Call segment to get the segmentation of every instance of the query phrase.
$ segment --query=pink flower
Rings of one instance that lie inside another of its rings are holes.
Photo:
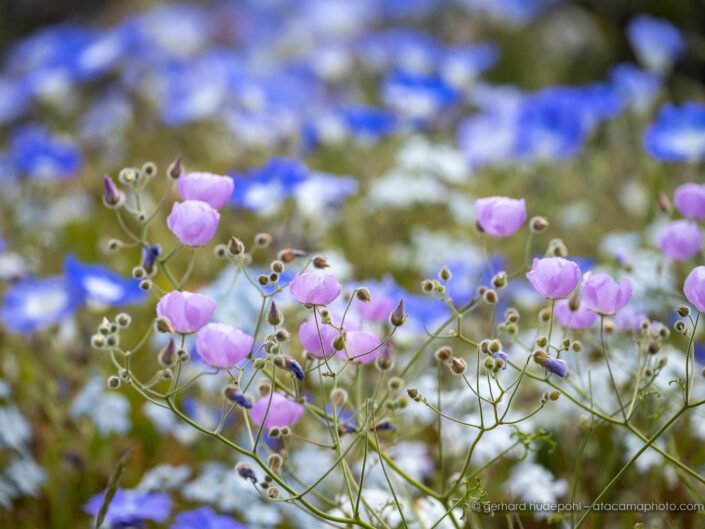
[[[688,274],[683,287],[684,293],[689,302],[696,307],[698,311],[705,312],[705,266],[697,266]]]
[[[631,281],[627,278],[623,278],[618,284],[610,275],[603,273],[586,273],[582,290],[583,300],[586,307],[595,312],[602,315],[607,315],[614,314],[627,304],[632,295],[632,286]]]
[[[350,360],[359,363],[366,364],[374,361],[380,351],[381,342],[379,338],[369,331],[360,330],[358,331],[347,331],[345,338],[347,356]]]
[[[291,293],[298,302],[307,305],[325,305],[335,300],[341,292],[342,288],[340,284],[334,276],[328,274],[323,275],[312,273],[304,273],[296,276],[292,281],[289,287]]]
[[[555,309],[555,315],[559,324],[566,328],[573,329],[586,329],[592,326],[597,318],[597,314],[586,308],[581,302],[576,310],[571,309],[569,300],[565,299],[557,302]]]
[[[497,237],[508,237],[515,233],[522,225],[526,219],[526,207],[524,199],[516,199],[498,196],[479,199],[475,201],[474,206],[476,220],[481,229],[490,235]]]
[[[254,342],[254,338],[234,327],[221,323],[210,323],[201,328],[196,337],[196,349],[203,361],[214,367],[227,368],[235,365],[247,357],[251,350]]]
[[[218,175],[206,172],[194,172],[181,176],[178,180],[178,191],[185,200],[199,200],[207,203],[213,208],[218,209],[222,207],[229,201],[234,189],[234,182],[231,177]]]
[[[701,234],[697,224],[695,222],[686,220],[679,220],[670,223],[665,227],[661,233],[660,240],[660,247],[665,256],[676,261],[682,261],[690,258],[697,254],[701,246]]]
[[[309,319],[300,326],[299,331],[299,338],[304,349],[312,355],[320,358],[324,356],[329,357],[335,354],[335,350],[332,344],[335,339],[339,334],[339,331],[328,325],[318,322],[318,329],[314,319]],[[318,331],[320,328],[320,337]]]
[[[167,294],[161,298],[157,306],[157,313],[160,318],[166,318],[176,332],[183,333],[192,333],[197,331],[206,324],[211,317],[215,310],[216,304],[214,300],[209,297],[199,294],[188,292],[174,291]]]
[[[534,259],[532,265],[532,270],[526,275],[529,281],[537,292],[547,299],[559,299],[568,296],[576,287],[580,279],[580,270],[576,263],[560,257],[550,257],[541,259]]]
[[[303,416],[305,409],[303,404],[297,402],[285,395],[279,392],[276,392],[260,398],[253,406],[250,412],[251,417],[257,425],[263,425],[268,430],[274,427],[292,426]]]
[[[391,298],[385,297],[377,297],[373,296],[370,302],[358,302],[356,305],[357,311],[363,319],[374,322],[386,321],[390,316],[394,307],[395,302]]]
[[[686,183],[675,189],[674,196],[674,204],[677,210],[684,216],[692,219],[699,220],[705,219],[705,186],[694,183]]]
[[[208,204],[205,202],[194,200],[187,200],[180,203],[174,203],[172,210],[167,219],[168,227],[181,243],[188,246],[202,246],[209,242],[213,237],[217,230],[220,218],[220,214]]]

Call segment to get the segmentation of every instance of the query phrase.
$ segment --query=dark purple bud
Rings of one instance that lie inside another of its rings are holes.
[[[231,402],[242,408],[250,409],[254,406],[249,399],[245,395],[239,391],[238,387],[233,385],[229,385],[222,391],[226,399]]]
[[[121,204],[123,195],[115,183],[109,175],[104,175],[104,184],[103,201],[106,206],[112,208],[118,207]]]
[[[283,319],[283,315],[279,309],[274,301],[272,301],[267,316],[267,320],[272,326],[276,326],[282,323]]]
[[[357,432],[357,428],[353,425],[348,423],[347,423],[339,425],[338,431],[340,435],[343,435]]]
[[[300,364],[293,358],[287,355],[283,356],[284,362],[284,367],[289,371],[301,382],[304,378],[304,373],[302,368]]]
[[[548,357],[543,360],[542,365],[550,372],[562,378],[566,376],[568,371],[568,367],[566,362],[564,360]]]
[[[253,484],[257,484],[257,478],[255,473],[251,466],[245,463],[240,463],[236,466],[236,470],[239,476],[246,480],[250,480]]]
[[[142,260],[141,265],[143,269],[149,273],[151,273],[154,269],[155,264],[161,253],[161,247],[158,243],[154,245],[147,245],[142,248]]]
[[[373,430],[378,432],[391,431],[396,431],[397,427],[389,421],[385,420],[372,427],[371,430]]]
[[[407,316],[405,312],[403,299],[402,299],[392,313],[390,317],[390,323],[396,327],[400,327],[406,322]]]
[[[170,179],[175,180],[179,179],[183,171],[183,167],[182,160],[181,156],[178,156],[169,166],[167,170],[167,175]]]

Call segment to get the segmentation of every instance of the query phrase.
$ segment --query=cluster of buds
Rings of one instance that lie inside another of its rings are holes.
[[[497,326],[498,332],[505,332],[508,334],[513,336],[517,334],[518,330],[518,324],[520,317],[518,310],[512,307],[506,309],[504,316],[504,321],[500,322]]]
[[[500,370],[506,369],[508,361],[508,356],[502,349],[502,345],[499,339],[490,340],[486,339],[480,342],[479,349],[486,357],[482,365],[496,377]]]

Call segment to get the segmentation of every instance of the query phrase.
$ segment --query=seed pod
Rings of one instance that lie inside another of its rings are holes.
[[[325,269],[331,267],[330,263],[326,257],[322,256],[318,256],[314,257],[313,261],[312,261],[315,268],[320,269]]]

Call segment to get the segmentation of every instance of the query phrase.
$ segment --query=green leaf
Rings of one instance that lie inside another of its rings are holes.
[[[110,504],[118,488],[123,473],[126,467],[129,456],[129,450],[120,459],[117,463],[113,471],[108,484],[102,505],[98,513],[95,524],[95,529],[100,529],[108,510]]]

